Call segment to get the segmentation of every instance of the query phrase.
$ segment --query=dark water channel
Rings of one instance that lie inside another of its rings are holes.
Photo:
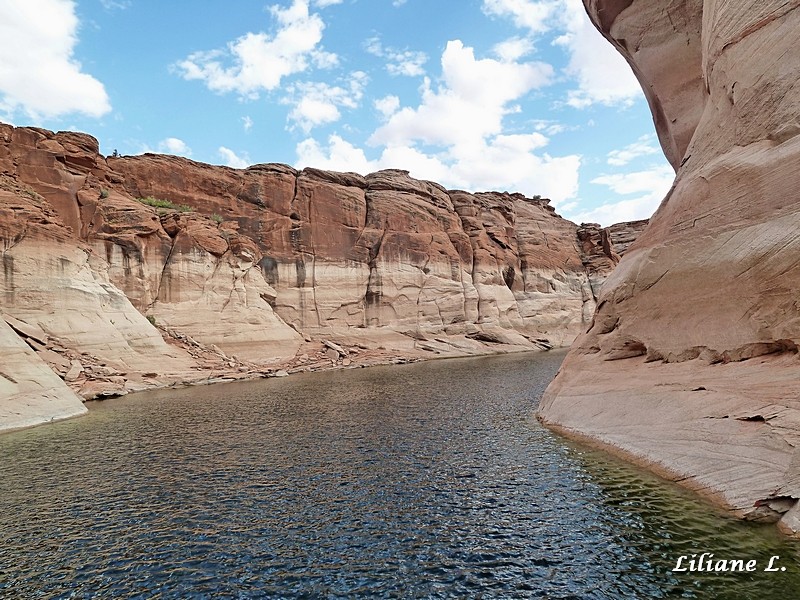
[[[88,417],[0,437],[0,598],[316,598],[387,597],[412,598],[800,598],[800,556],[797,545],[780,538],[771,527],[748,525],[727,519],[683,491],[606,456],[570,443],[542,428],[533,417],[536,401],[556,370],[564,354],[554,353],[431,362],[145,394],[92,405]],[[677,557],[706,551],[720,558],[757,559],[761,570],[773,555],[787,571],[743,573],[671,573]]]

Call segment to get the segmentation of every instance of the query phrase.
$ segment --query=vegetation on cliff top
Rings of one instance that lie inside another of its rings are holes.
[[[152,196],[148,196],[143,198],[137,198],[138,201],[146,205],[159,209],[176,210],[180,212],[192,212],[193,208],[187,205],[180,204],[176,204],[169,200],[159,199]]]

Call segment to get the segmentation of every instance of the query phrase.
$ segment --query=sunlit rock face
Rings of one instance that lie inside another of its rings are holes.
[[[258,246],[260,271],[275,293],[269,302],[280,319],[305,335],[342,337],[411,348],[434,337],[445,339],[443,352],[486,351],[485,342],[492,339],[496,349],[528,349],[569,344],[590,320],[598,287],[619,259],[613,248],[600,244],[601,228],[592,229],[585,243],[578,238],[576,225],[557,216],[547,200],[526,198],[518,194],[450,192],[437,184],[411,178],[406,171],[386,170],[366,176],[309,169],[300,171],[278,164],[258,165],[242,170],[204,165],[176,157],[147,155],[109,159],[109,164],[124,180],[124,189],[129,195],[163,197],[218,217]],[[598,248],[609,255],[595,270],[583,263]],[[634,238],[645,223],[630,225]]]
[[[797,454],[800,381],[796,376],[798,366],[800,257],[800,138],[798,77],[800,68],[800,13],[795,2],[775,1],[688,0],[671,2],[585,0],[590,18],[631,64],[648,98],[661,143],[677,174],[673,189],[602,288],[591,328],[579,338],[541,404],[540,415],[544,421],[605,444],[709,494],[744,517],[778,519],[800,496]],[[782,521],[784,528],[795,528],[794,508]]]
[[[388,170],[365,176],[267,164],[241,170],[207,165],[172,156],[103,157],[91,135],[0,125],[0,238],[3,244],[3,284],[0,312],[11,330],[1,335],[20,338],[32,352],[19,352],[8,342],[9,362],[0,389],[0,429],[49,420],[47,410],[32,407],[58,395],[72,408],[54,407],[51,417],[68,416],[83,410],[71,388],[87,399],[178,383],[263,375],[292,366],[295,370],[352,365],[357,360],[409,359],[542,349],[568,344],[589,324],[600,285],[644,223],[606,229],[590,224],[580,227],[556,215],[548,200],[505,193],[469,194],[411,178],[406,171]],[[45,364],[60,377],[41,382],[47,391],[34,403],[36,378]]]

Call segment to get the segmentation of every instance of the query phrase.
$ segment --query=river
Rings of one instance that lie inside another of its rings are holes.
[[[144,393],[91,405],[87,417],[0,436],[0,598],[528,598],[800,598],[800,546],[781,538],[772,527],[736,522],[679,488],[606,455],[567,441],[540,426],[534,416],[535,404],[565,355],[556,352],[452,360],[292,376],[287,378]],[[757,559],[759,571],[749,573],[672,573],[678,557],[705,552],[727,559]],[[772,555],[786,571],[762,572]]]

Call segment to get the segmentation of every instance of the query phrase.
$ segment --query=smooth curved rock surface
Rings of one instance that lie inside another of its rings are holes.
[[[800,430],[800,381],[798,377],[800,257],[800,137],[798,76],[800,72],[800,13],[797,2],[774,0],[743,2],[717,0],[669,2],[585,0],[589,15],[632,65],[648,97],[664,152],[677,171],[675,184],[651,220],[604,285],[591,327],[576,343],[541,404],[539,415],[545,422],[616,449],[716,498],[740,517],[778,519],[800,496],[800,455],[796,449]]]
[[[0,369],[0,421],[3,430],[12,430],[64,419],[84,414],[86,410],[81,398],[75,394],[53,370],[28,346],[22,340],[0,315],[0,354],[2,358]]]

